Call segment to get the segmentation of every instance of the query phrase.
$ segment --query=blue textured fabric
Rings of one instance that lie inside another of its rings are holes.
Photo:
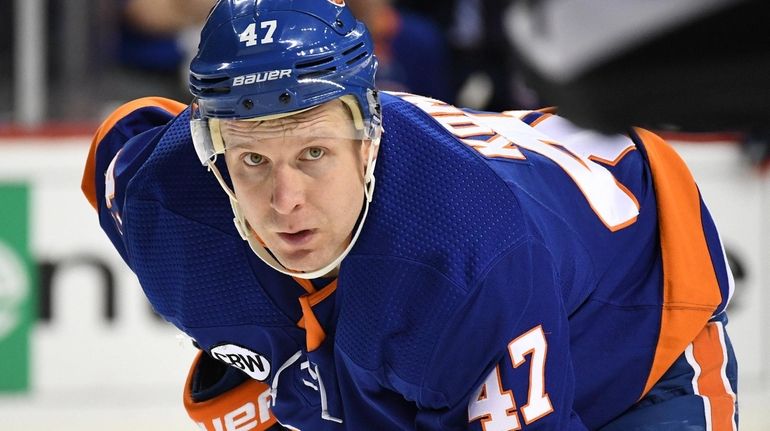
[[[387,360],[404,380],[417,383],[424,373],[434,346],[446,322],[463,297],[463,292],[445,279],[439,273],[413,261],[405,260],[395,268],[391,259],[374,257],[366,258],[356,256],[350,258],[350,265],[370,269],[366,271],[348,271],[340,278],[342,314],[337,327],[337,344],[357,363],[364,368],[376,369]]]
[[[431,267],[464,290],[468,290],[477,280],[491,259],[516,242],[524,233],[523,221],[515,199],[499,199],[499,195],[509,195],[507,186],[484,162],[476,152],[435,126],[433,121],[424,113],[402,101],[393,100],[391,96],[383,95],[383,107],[389,111],[385,121],[386,138],[382,144],[383,150],[378,158],[378,188],[370,211],[373,222],[368,223],[354,254],[377,254],[384,250],[391,256],[414,261]]]

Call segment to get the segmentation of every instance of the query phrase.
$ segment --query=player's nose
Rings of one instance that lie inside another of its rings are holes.
[[[301,172],[289,166],[276,166],[273,170],[271,204],[272,208],[279,214],[289,214],[299,207],[301,207],[305,200],[305,187]]]

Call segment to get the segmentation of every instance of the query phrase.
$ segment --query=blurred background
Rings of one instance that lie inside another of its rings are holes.
[[[0,180],[0,431],[67,430],[194,430],[180,403],[182,387],[194,350],[187,339],[152,313],[138,283],[99,229],[95,213],[79,192],[81,174],[93,130],[112,109],[132,99],[153,94],[190,102],[186,86],[186,70],[197,44],[198,32],[213,0],[0,0],[0,101]],[[414,0],[346,0],[355,14],[371,28],[381,65],[377,80],[380,88],[425,94],[461,106],[489,110],[526,109],[560,103],[559,94],[538,72],[536,64],[527,64],[511,25],[517,21],[510,2],[502,0],[453,0],[445,2],[421,2]],[[764,413],[770,400],[770,306],[770,179],[766,173],[768,150],[764,123],[722,125],[714,130],[690,130],[673,119],[658,130],[673,142],[690,166],[721,233],[737,281],[729,328],[739,360],[742,430],[770,430],[770,419]],[[767,86],[752,90],[764,101],[770,100]],[[676,64],[663,64],[662,70],[680,70]],[[740,61],[750,61],[752,52],[743,52]],[[760,40],[770,44],[767,30]]]

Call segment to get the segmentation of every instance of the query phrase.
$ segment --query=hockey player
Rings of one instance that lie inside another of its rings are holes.
[[[406,94],[379,94],[374,83],[376,63],[367,31],[339,0],[220,0],[209,15],[190,73],[190,88],[197,99],[189,106],[153,97],[132,102],[114,112],[97,131],[84,173],[83,190],[99,214],[102,227],[138,278],[149,300],[163,317],[190,336],[201,350],[185,385],[185,407],[204,430],[294,429],[311,430],[533,430],[736,429],[736,362],[724,327],[732,283],[715,227],[683,162],[666,143],[648,131],[634,128],[625,136],[603,136],[583,130],[548,112],[481,113],[462,110],[430,98]]]

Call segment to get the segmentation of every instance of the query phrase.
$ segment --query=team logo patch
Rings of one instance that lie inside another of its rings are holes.
[[[345,1],[343,0],[326,0],[333,4],[337,6],[344,7],[345,5]]]
[[[269,377],[271,368],[270,363],[267,358],[255,352],[240,346],[233,344],[222,344],[211,349],[211,355],[215,358],[227,364],[240,369],[256,380],[260,381],[264,381]]]

